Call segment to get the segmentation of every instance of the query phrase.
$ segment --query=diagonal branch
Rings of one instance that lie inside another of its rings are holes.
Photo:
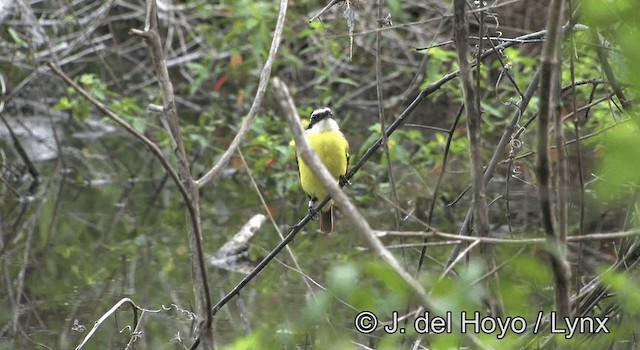
[[[623,109],[628,111],[633,105],[632,103],[624,94],[622,86],[615,75],[611,66],[609,63],[605,49],[607,43],[605,39],[601,37],[596,28],[591,28],[591,34],[597,45],[596,48],[596,52],[604,74],[612,89],[620,101]]]
[[[257,113],[267,89],[272,67],[276,57],[280,43],[282,35],[287,8],[287,0],[281,0],[277,22],[269,53],[266,61],[261,73],[258,87],[256,95],[245,120],[237,134],[235,136],[228,148],[223,154],[215,165],[201,178],[196,181],[197,187],[200,188],[220,174],[238,148],[240,144],[248,132],[253,120]]]
[[[308,20],[310,22],[311,22],[317,19],[321,16],[332,7],[337,4],[346,0],[331,0],[330,2],[317,13]]]
[[[128,123],[91,95],[91,94],[81,87],[69,77],[57,66],[50,62],[48,65],[51,70],[70,86],[72,87],[91,104],[141,142],[147,146],[159,161],[161,165],[167,172],[177,186],[190,212],[195,212],[189,200],[189,196],[178,175],[164,155],[159,147],[155,143],[139,132]]]

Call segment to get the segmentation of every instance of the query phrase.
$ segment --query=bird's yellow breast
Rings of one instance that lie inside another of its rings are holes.
[[[346,174],[347,169],[348,142],[341,131],[321,131],[323,132],[308,133],[307,138],[311,146],[325,165],[333,177],[338,181],[339,177]],[[298,157],[301,184],[305,192],[310,196],[322,200],[327,194],[326,190],[308,166],[304,162],[302,158]]]

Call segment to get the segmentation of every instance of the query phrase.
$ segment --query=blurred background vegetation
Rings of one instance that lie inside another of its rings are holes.
[[[45,64],[52,61],[99,100],[172,155],[171,143],[156,114],[145,109],[150,103],[163,104],[145,43],[127,32],[144,26],[145,4],[141,0],[20,1],[3,0],[0,5],[0,72],[6,86],[0,125],[0,348],[72,348],[78,345],[97,319],[119,300],[128,296],[142,307],[161,311],[143,314],[135,349],[188,348],[193,340],[193,292],[184,206],[176,188],[151,153],[54,76]],[[452,10],[449,0],[383,1],[382,51],[376,53],[377,4],[371,1],[340,2],[312,23],[308,21],[326,2],[290,0],[281,48],[272,74],[287,83],[302,117],[319,107],[330,106],[351,143],[351,160],[355,163],[380,135],[374,63],[379,53],[387,126],[427,86],[458,68],[452,41]],[[337,233],[329,237],[318,234],[314,221],[290,245],[300,269],[295,268],[290,255],[282,253],[215,317],[216,342],[221,349],[343,349],[454,348],[465,344],[459,334],[436,335],[357,333],[353,324],[356,313],[368,309],[387,322],[395,310],[404,315],[417,310],[410,291],[390,268],[374,257],[338,211]],[[637,228],[640,136],[635,104],[640,79],[639,4],[634,0],[570,2],[567,12],[579,26],[564,39],[562,74],[563,102],[571,177],[569,235],[625,231]],[[158,1],[160,24],[186,145],[196,176],[206,172],[230,143],[251,104],[271,42],[279,5],[272,1],[163,1]],[[446,141],[462,102],[460,83],[454,79],[429,96],[389,141],[390,163],[381,151],[356,174],[346,192],[377,230],[425,231],[425,222],[443,232],[457,233],[470,204],[468,146],[463,115],[454,130],[449,148]],[[269,214],[284,232],[307,213],[307,200],[299,185],[291,134],[271,90],[241,147],[248,169],[236,155],[219,179],[201,189],[205,254],[212,255],[255,213]],[[635,237],[570,243],[576,315],[608,316],[612,334],[581,335],[558,346],[636,348],[640,311],[638,269],[640,245]],[[541,238],[534,168],[536,96],[534,97],[488,186],[492,236],[504,238]],[[453,243],[437,239],[388,236],[382,239],[409,271],[416,276],[442,311],[484,311],[481,260],[476,249],[449,274],[441,275]],[[504,50],[501,61],[491,57],[480,67],[485,162],[489,159],[520,98],[536,72],[542,40],[531,40]],[[500,287],[507,316],[522,316],[532,324],[538,312],[553,310],[552,277],[543,245],[497,245]],[[486,3],[485,23],[495,45],[544,28],[547,0]],[[131,312],[123,308],[94,334],[88,349],[120,349],[130,341]],[[534,335],[476,335],[490,347],[509,348],[548,347],[549,331]],[[244,275],[208,266],[210,289],[214,302],[236,285]],[[265,223],[251,245],[250,259],[259,260],[280,241],[274,226]],[[615,92],[604,67],[609,67],[627,97],[624,102]],[[269,207],[266,211],[249,183],[252,175]],[[426,244],[425,264],[418,272],[418,260]],[[478,33],[478,23],[472,20],[472,33]],[[579,111],[571,116],[574,97]]]

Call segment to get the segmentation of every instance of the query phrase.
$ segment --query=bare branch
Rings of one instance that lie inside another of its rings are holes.
[[[142,311],[143,309],[137,306],[130,298],[124,298],[119,301],[109,310],[105,313],[97,320],[92,328],[83,339],[81,343],[74,350],[81,350],[84,346],[89,340],[106,319],[116,312],[121,306],[128,303],[131,307],[134,315],[133,322],[134,327],[133,328],[137,327],[138,321],[138,311]],[[155,312],[159,312],[159,310]]]
[[[488,208],[485,191],[485,183],[483,179],[483,170],[481,129],[482,123],[480,109],[479,91],[474,88],[471,67],[469,60],[469,45],[468,40],[469,32],[466,14],[467,0],[454,0],[454,39],[460,70],[460,77],[462,86],[467,124],[467,134],[469,141],[469,154],[471,166],[472,188],[472,205],[475,222],[475,230],[478,237],[488,237],[489,231]],[[492,271],[495,267],[495,263],[492,248],[486,245],[480,244],[480,253],[485,262],[485,267]],[[488,297],[492,314],[499,315],[503,314],[500,298]],[[478,66],[480,63],[480,53],[478,53]],[[482,31],[483,21],[481,20],[480,30]],[[494,294],[496,288],[489,288]]]
[[[433,219],[433,215],[442,180],[447,169],[447,161],[449,156],[454,133],[459,122],[461,116],[464,109],[464,105],[461,105],[457,113],[454,121],[449,130],[446,131],[448,135],[444,150],[442,164],[442,168],[438,176],[434,190],[432,199],[427,216],[426,223],[427,227],[431,226]],[[416,272],[417,275],[422,267],[426,253],[426,245],[421,250]],[[426,244],[426,237],[425,242]]]
[[[344,0],[331,0],[329,4],[328,4],[324,7],[316,14],[309,19],[309,22],[311,22],[317,19],[329,9],[335,5],[341,2],[346,1]]]
[[[385,132],[386,127],[384,111],[384,99],[382,83],[382,62],[381,58],[382,54],[382,34],[381,30],[376,31],[375,56],[376,93],[377,97],[378,117],[380,125],[380,130],[384,155],[387,162],[387,173],[389,180],[391,194],[395,204],[394,207],[395,208],[394,213],[396,228],[398,230],[400,229],[401,215],[399,208],[400,203],[396,188],[396,183],[393,171],[392,163],[389,150],[387,136]],[[383,5],[382,0],[378,0],[377,3],[378,28],[381,29],[385,22],[382,19],[382,9]]]
[[[483,237],[487,236],[488,232],[488,217],[484,184],[482,180],[483,166],[481,150],[482,150],[481,139],[481,122],[480,113],[477,102],[477,91],[474,89],[471,68],[468,58],[469,54],[468,45],[468,25],[465,12],[466,6],[466,0],[456,0],[454,3],[455,30],[454,37],[460,70],[460,77],[463,89],[464,104],[467,122],[471,168],[473,197],[472,201],[475,217],[477,223],[476,227],[478,236]]]
[[[275,76],[272,80],[272,84],[275,93],[277,97],[277,101],[281,110],[282,110],[284,115],[284,119],[291,119],[289,118],[301,119],[297,112],[294,102],[285,83]]]
[[[595,28],[591,28],[591,34],[593,38],[597,45],[596,48],[596,52],[601,65],[605,76],[615,94],[620,101],[623,109],[628,110],[632,107],[631,101],[626,97],[624,93],[621,85],[619,81],[613,72],[613,70],[607,58],[607,55],[605,51],[605,47],[608,43],[606,41],[598,32]]]
[[[171,166],[159,147],[155,143],[139,132],[128,123],[95,98],[88,92],[81,87],[69,77],[58,67],[52,63],[47,64],[53,72],[65,81],[68,85],[72,87],[90,103],[108,117],[141,142],[147,146],[160,162],[162,166],[167,172],[177,186],[182,195],[189,210],[195,213],[195,209],[190,205],[189,196],[177,173]]]
[[[276,57],[280,43],[287,9],[287,0],[281,0],[279,13],[269,53],[266,61],[261,73],[258,88],[253,102],[243,124],[226,151],[223,154],[215,165],[201,178],[196,181],[197,187],[201,187],[214,178],[217,177],[227,164],[248,132],[253,120],[259,109],[268,86],[272,66]]]
[[[418,237],[454,240],[458,242],[476,242],[490,244],[522,245],[533,244],[542,244],[546,243],[546,238],[516,239],[511,239],[488,237],[471,237],[431,230],[426,232],[420,231],[374,231],[377,237],[397,236],[406,237]],[[606,233],[596,233],[583,235],[567,236],[567,242],[582,242],[606,240],[613,240],[621,238],[640,236],[640,230],[634,230]]]
[[[538,159],[537,166],[538,188],[542,217],[542,223],[547,239],[550,258],[555,281],[556,309],[560,318],[568,317],[570,313],[569,295],[570,291],[570,269],[566,257],[566,203],[563,197],[567,194],[559,192],[565,190],[564,186],[558,189],[558,203],[560,207],[560,218],[554,216],[554,211],[552,207],[552,196],[549,139],[550,123],[556,115],[556,126],[562,128],[562,119],[559,115],[559,79],[561,35],[562,34],[561,25],[564,6],[564,0],[552,0],[548,10],[547,33],[547,39],[543,45],[543,50],[541,56],[541,78],[540,101],[538,121]],[[559,178],[563,177],[563,166],[559,166]],[[555,131],[562,134],[562,129]],[[557,153],[565,151],[559,149]]]
[[[158,25],[156,0],[147,0],[147,10],[144,31],[132,29],[130,33],[145,38],[154,67],[155,72],[163,92],[163,106],[164,114],[175,149],[175,153],[178,161],[178,174],[188,193],[187,201],[193,209],[187,212],[187,218],[191,259],[191,263],[197,314],[200,322],[198,329],[204,348],[208,350],[214,348],[212,327],[213,319],[209,311],[211,307],[211,301],[206,271],[205,260],[202,247],[202,235],[200,219],[199,190],[191,175],[190,166],[186,153],[180,130],[180,120],[177,109],[173,87],[169,75]]]

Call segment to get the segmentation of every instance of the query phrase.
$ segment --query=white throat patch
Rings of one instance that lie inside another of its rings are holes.
[[[339,131],[340,129],[337,123],[334,119],[327,117],[326,117],[312,126],[311,129],[306,130],[306,134],[311,134],[315,133],[333,131]]]

